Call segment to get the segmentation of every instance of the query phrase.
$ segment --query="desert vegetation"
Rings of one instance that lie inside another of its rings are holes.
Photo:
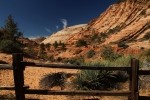
[[[80,39],[76,41],[76,47],[78,47],[87,46],[87,42],[85,40],[81,39]]]
[[[101,52],[101,57],[104,59],[112,61],[120,57],[122,55],[116,54],[118,53],[113,52],[113,50],[111,46],[104,46],[104,47]]]
[[[18,41],[18,38],[24,35],[23,34],[23,33],[19,31],[19,29],[16,22],[14,20],[12,16],[13,15],[9,15],[3,28],[0,29],[0,50],[1,52],[10,53],[19,52],[23,51],[21,49],[22,45],[20,41]]]

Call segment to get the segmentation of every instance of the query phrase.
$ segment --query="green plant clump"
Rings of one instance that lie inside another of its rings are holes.
[[[87,42],[85,40],[79,39],[76,43],[76,47],[78,47],[87,46]]]
[[[91,58],[95,55],[95,51],[93,50],[89,50],[87,53],[87,57],[90,58]]]
[[[150,32],[149,32],[145,34],[143,38],[146,40],[150,40]]]
[[[128,48],[129,46],[124,42],[119,42],[118,45],[118,47],[120,47],[124,49]]]
[[[3,40],[1,41],[0,42],[0,50],[1,52],[10,53],[16,53],[21,52],[21,48],[20,50],[21,44],[18,43],[11,40]]]
[[[74,83],[77,89],[86,90],[109,90],[113,88],[116,88],[117,87],[117,83],[119,82],[123,82],[127,81],[128,77],[127,73],[126,72],[122,72],[116,71],[117,72],[107,71],[98,71],[88,70],[85,70],[81,71],[81,72],[77,74],[77,76],[74,81]],[[94,63],[96,64],[91,63],[91,64],[88,65],[98,66],[101,67],[102,66],[104,67],[105,65],[98,63]]]
[[[101,54],[101,56],[103,59],[113,61],[120,57],[122,56],[120,55],[116,53],[115,54],[112,48],[113,47],[107,46],[106,46],[102,49]]]

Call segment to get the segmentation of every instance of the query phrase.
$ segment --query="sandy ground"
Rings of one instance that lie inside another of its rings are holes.
[[[39,86],[40,79],[45,75],[49,74],[50,73],[60,72],[64,71],[63,72],[71,73],[75,73],[78,71],[76,70],[68,70],[56,69],[40,68],[34,68],[28,67],[30,68],[26,68],[25,73],[25,84],[30,86],[30,88],[35,89],[40,89]],[[92,99],[94,98],[98,98],[100,100],[109,100],[113,98],[115,99],[113,100],[127,100],[127,98],[125,97],[104,97],[88,96],[59,96],[61,95],[55,96],[51,96],[35,95],[26,95],[26,98],[32,98],[32,99],[34,98],[42,100],[80,100],[92,98]],[[0,70],[0,78],[1,76],[0,86],[11,86],[15,85],[13,83],[13,74],[11,70]],[[10,96],[14,95],[14,92],[10,91],[2,91],[1,93],[0,91],[0,95],[9,95],[7,96],[12,95]],[[59,87],[55,87],[51,89],[55,90],[61,90],[61,88]],[[69,88],[67,87],[65,87],[65,90]]]

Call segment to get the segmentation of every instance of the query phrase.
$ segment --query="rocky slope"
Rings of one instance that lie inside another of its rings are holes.
[[[150,1],[146,0],[124,0],[123,2],[117,3],[112,5],[104,12],[97,18],[88,23],[88,25],[86,29],[81,33],[75,34],[68,40],[68,43],[70,43],[78,40],[79,38],[82,39],[89,41],[91,37],[93,34],[97,34],[101,37],[98,38],[100,38],[104,35],[106,35],[106,37],[102,44],[106,44],[113,43],[121,42],[123,41],[129,43],[135,41],[141,41],[144,35],[150,32]],[[142,42],[144,42],[143,40]],[[145,43],[147,43],[146,41]],[[150,46],[149,47],[150,49]]]
[[[71,35],[78,33],[83,30],[85,29],[86,25],[87,24],[79,24],[81,25],[77,25],[69,27],[66,28],[53,34],[49,37],[43,41],[41,42],[45,44],[50,43],[54,43],[55,41],[59,42],[59,41],[63,42],[67,42],[65,41],[70,38]]]
[[[52,35],[47,39],[42,42],[45,43],[51,43],[55,41],[62,41],[66,43],[67,45],[67,50],[62,53],[58,53],[63,57],[67,54],[72,57],[77,55],[73,52],[80,51],[77,49],[81,49],[83,51],[79,54],[85,55],[86,52],[92,49],[95,51],[100,51],[103,46],[106,45],[111,45],[114,49],[115,51],[126,54],[137,54],[143,50],[144,49],[150,49],[150,38],[145,39],[144,37],[145,35],[149,35],[148,37],[150,37],[150,2],[149,0],[120,0],[120,2],[114,4],[108,7],[109,8],[98,17],[92,20],[86,25],[80,26],[76,28],[73,27],[67,28],[56,33]],[[75,47],[76,43],[79,39],[85,40],[89,46],[85,47]],[[123,43],[129,47],[126,48],[122,48],[118,46],[119,43]]]

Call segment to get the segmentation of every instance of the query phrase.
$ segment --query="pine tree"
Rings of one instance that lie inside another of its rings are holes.
[[[18,27],[13,18],[11,15],[9,15],[3,28],[1,29],[0,30],[0,51],[2,52],[11,53],[15,53],[22,52],[22,48],[21,48],[22,46],[20,42],[16,40],[18,39],[16,38],[18,38],[24,34],[20,32],[19,31]]]
[[[61,47],[62,45],[62,50],[65,50],[66,48],[66,46],[63,42],[62,44]]]
[[[22,35],[24,35],[20,32],[19,31],[17,24],[14,20],[12,16],[13,15],[9,15],[6,21],[6,23],[3,29],[7,31],[7,33],[5,35],[6,38],[10,40],[15,40]]]
[[[48,52],[50,49],[51,45],[52,44],[49,43],[45,44],[45,46]]]
[[[54,48],[56,49],[58,46],[59,45],[57,41],[56,40],[53,44]]]
[[[40,45],[40,53],[42,53],[43,54],[45,50],[45,44],[43,43],[41,44]]]

